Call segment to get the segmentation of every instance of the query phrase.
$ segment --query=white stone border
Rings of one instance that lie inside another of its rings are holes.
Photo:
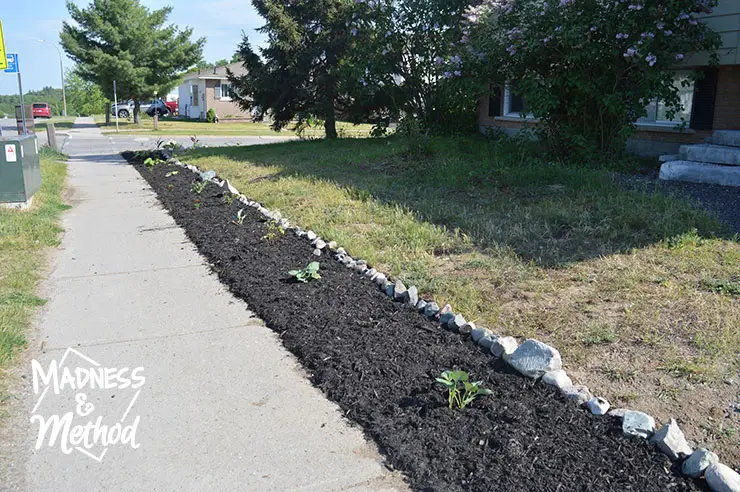
[[[585,406],[593,415],[606,415],[622,419],[622,431],[625,436],[647,439],[673,461],[684,460],[681,468],[683,475],[694,478],[705,478],[710,489],[714,492],[740,492],[740,475],[730,467],[720,463],[717,455],[706,449],[692,450],[675,420],[671,419],[656,432],[654,418],[642,412],[623,408],[610,409],[610,404],[606,399],[592,395],[586,386],[574,384],[562,368],[562,361],[558,350],[535,339],[528,339],[520,345],[513,337],[496,335],[492,331],[469,322],[460,314],[454,313],[449,303],[441,308],[434,302],[420,299],[416,286],[407,287],[399,280],[391,282],[388,275],[369,267],[367,261],[353,258],[334,241],[326,241],[310,230],[306,231],[297,226],[293,226],[276,210],[268,209],[258,202],[250,200],[226,180],[219,179],[214,171],[202,171],[195,166],[183,163],[170,155],[169,151],[163,151],[168,163],[183,167],[237,196],[240,202],[259,211],[264,216],[276,222],[279,227],[291,231],[299,238],[306,238],[315,248],[313,254],[319,256],[328,252],[333,253],[335,259],[349,268],[367,277],[394,301],[406,304],[453,332],[471,336],[472,341],[497,358],[501,358],[517,371],[526,376],[556,387],[566,399],[580,406]]]

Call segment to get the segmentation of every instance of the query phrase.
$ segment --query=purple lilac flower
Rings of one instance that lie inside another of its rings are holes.
[[[466,44],[469,42],[469,36],[467,35],[463,35],[460,41],[461,43]]]
[[[642,10],[644,6],[640,4],[630,4],[628,7],[629,10],[638,10],[636,11]]]
[[[543,43],[545,44],[549,43],[552,39],[552,36],[548,36],[543,39]]]
[[[557,26],[555,29],[556,32],[561,32],[563,28],[562,26]]]
[[[461,59],[459,56],[455,55],[449,60],[453,63],[458,65],[461,63]]]
[[[659,30],[663,30],[665,27],[665,23],[663,22],[658,22],[656,25],[657,29]]]
[[[667,29],[663,31],[663,34],[667,36],[671,36],[673,32],[672,30]]]
[[[574,2],[574,0],[560,0],[559,6],[562,7],[566,7],[572,5]]]
[[[451,73],[449,72],[444,72],[443,75],[444,78],[449,78],[451,77]]]
[[[386,55],[389,52],[388,49],[383,49],[382,54],[382,55]]]
[[[357,30],[356,28],[352,28],[350,31],[350,32],[352,36],[356,36],[357,34]]]
[[[684,54],[678,53],[680,54],[676,54],[676,57],[675,55],[676,60],[683,60],[684,58]]]
[[[634,56],[637,52],[638,51],[634,48],[628,48],[624,54],[623,56],[626,58],[628,58]]]
[[[597,30],[597,26],[591,26],[590,29],[591,32],[595,32]]]
[[[434,60],[435,62],[435,64],[440,65],[443,63],[443,59],[439,56],[436,56]]]
[[[645,58],[645,59],[651,67],[654,66],[657,60],[657,58],[654,54],[650,53]]]
[[[454,70],[454,75],[459,77],[460,75],[461,77],[461,71],[457,70],[455,72]]]
[[[689,24],[694,26],[697,25],[698,21],[695,19],[690,19],[689,22]]]
[[[651,39],[655,37],[655,34],[651,32],[644,32],[646,33],[641,33],[641,37],[644,38],[651,38]]]
[[[516,53],[517,51],[516,46],[512,45],[511,45],[505,50],[511,55],[517,54]]]
[[[627,39],[629,36],[629,34],[625,33],[619,33],[616,35],[616,39]]]

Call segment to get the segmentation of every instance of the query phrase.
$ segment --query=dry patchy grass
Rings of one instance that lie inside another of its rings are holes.
[[[617,405],[626,405],[653,413],[660,421],[674,415],[685,427],[690,438],[721,452],[726,463],[740,464],[739,418],[729,405],[738,402],[740,359],[740,300],[735,290],[740,278],[740,245],[716,219],[675,198],[623,189],[611,179],[608,170],[552,163],[526,143],[473,138],[434,140],[431,157],[415,158],[405,153],[403,143],[395,139],[298,142],[239,148],[193,150],[183,157],[187,162],[219,172],[247,195],[281,211],[289,219],[345,246],[348,251],[409,284],[416,284],[425,297],[444,303],[497,333],[541,339],[561,349],[568,373]]]

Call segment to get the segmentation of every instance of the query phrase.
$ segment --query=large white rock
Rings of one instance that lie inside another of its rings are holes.
[[[566,386],[561,388],[561,392],[566,399],[573,402],[579,406],[584,404],[590,400],[593,396],[587,387],[583,385],[575,385],[571,386]]]
[[[554,386],[560,389],[569,386],[573,386],[573,382],[563,369],[557,369],[559,370],[550,371],[546,372],[542,377],[542,381],[547,384]]]
[[[534,378],[538,378],[547,372],[562,369],[562,364],[561,357],[558,350],[534,339],[526,339],[510,356],[507,360],[508,363],[523,375]]]
[[[493,356],[499,358],[497,357],[507,356],[513,353],[517,349],[518,343],[513,337],[495,337],[490,346],[490,351]]]
[[[624,413],[622,425],[623,432],[626,436],[630,436],[648,438],[655,432],[655,422],[653,417],[642,412],[631,410],[629,410]]]
[[[687,476],[697,478],[701,476],[709,466],[713,465],[719,462],[718,456],[714,453],[704,448],[700,448],[693,453],[682,463],[682,473]]]
[[[708,467],[705,473],[705,478],[710,488],[713,492],[740,492],[740,475],[729,467],[719,462]]]
[[[471,335],[472,338],[475,343],[478,343],[480,339],[487,335],[489,335],[489,336],[493,334],[489,329],[482,327],[477,327],[472,330]]]
[[[593,415],[599,415],[597,416],[605,415],[609,410],[610,406],[609,402],[605,399],[601,397],[594,397],[587,401],[586,405]]]
[[[683,433],[680,429],[675,419],[672,418],[655,433],[649,441],[656,444],[661,451],[668,456],[671,460],[675,461],[684,456],[690,455],[693,451],[687,442]]]

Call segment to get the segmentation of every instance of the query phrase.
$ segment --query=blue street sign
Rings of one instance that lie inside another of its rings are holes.
[[[7,53],[6,57],[7,59],[7,68],[3,71],[6,73],[19,73],[19,62],[17,53]]]

